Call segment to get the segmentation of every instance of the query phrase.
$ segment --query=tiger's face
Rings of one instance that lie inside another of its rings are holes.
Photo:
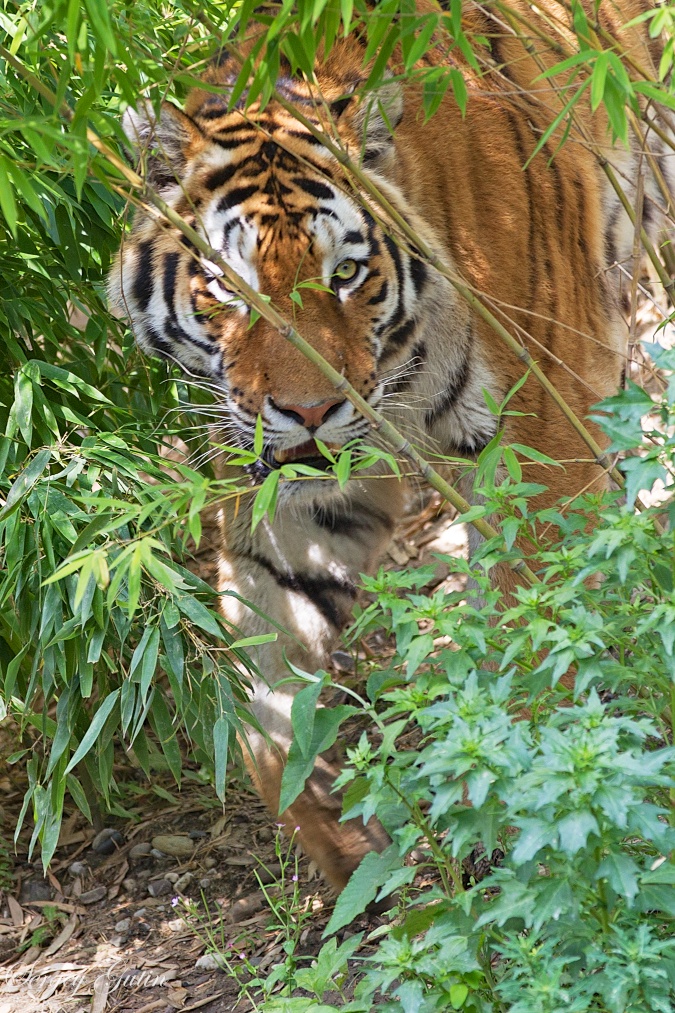
[[[149,176],[167,201],[250,286],[272,302],[297,329],[375,408],[381,403],[387,374],[414,355],[415,316],[426,279],[425,265],[399,248],[371,213],[353,197],[338,164],[307,130],[281,108],[268,107],[253,125],[237,112],[228,113],[222,97],[202,94],[190,116],[166,106],[158,123],[131,113],[125,124],[127,135],[157,144],[159,152],[149,163]],[[270,469],[293,460],[321,462],[314,439],[336,447],[367,433],[368,424],[311,363],[263,319],[254,320],[242,299],[227,286],[220,266],[204,257],[177,231],[149,216],[138,217],[111,276],[111,299],[127,313],[142,349],[174,360],[189,373],[208,377],[217,386],[219,407],[232,444],[251,448],[258,414],[263,419],[265,468]]]

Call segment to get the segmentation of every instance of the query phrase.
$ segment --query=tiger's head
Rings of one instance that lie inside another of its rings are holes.
[[[126,113],[124,131],[143,154],[148,178],[168,202],[248,284],[271,301],[311,344],[375,407],[382,401],[386,376],[415,356],[416,324],[427,286],[427,270],[420,260],[399,247],[379,222],[376,211],[355,196],[336,158],[280,104],[228,111],[227,93],[198,88],[189,95],[184,112],[166,103],[156,119],[144,108]],[[215,384],[224,421],[236,434],[228,442],[251,448],[258,414],[263,422],[266,468],[318,457],[314,438],[338,447],[368,431],[367,423],[316,368],[263,319],[252,321],[248,306],[226,285],[221,268],[200,254],[179,231],[150,214],[137,212],[132,232],[123,245],[110,277],[111,301],[127,315],[142,349],[164,356]],[[348,65],[321,85],[323,107],[297,82],[287,78],[278,84],[306,117],[323,129],[337,130],[348,148],[383,187],[396,175],[395,141],[391,132],[403,115],[401,93],[392,87],[384,114],[381,103],[367,106],[355,95]],[[214,67],[209,84],[225,85],[226,73]]]

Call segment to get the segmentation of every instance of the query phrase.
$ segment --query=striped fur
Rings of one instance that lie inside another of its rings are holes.
[[[465,31],[492,37],[487,74],[464,69],[470,98],[465,119],[450,96],[425,125],[416,88],[389,84],[378,97],[387,114],[354,93],[363,75],[361,42],[352,38],[339,42],[316,72],[322,103],[301,82],[282,76],[278,88],[311,122],[338,135],[391,203],[440,257],[486,298],[496,314],[523,340],[576,414],[583,418],[597,400],[616,391],[624,363],[625,326],[621,318],[618,263],[631,264],[633,228],[589,147],[600,145],[632,195],[638,155],[609,145],[604,118],[578,106],[578,126],[558,152],[556,136],[529,162],[538,138],[561,106],[552,83],[535,79],[558,58],[537,41],[535,55],[512,36],[503,20],[477,5],[465,13]],[[125,119],[126,134],[142,148],[155,149],[148,162],[149,178],[167,200],[252,287],[270,298],[356,390],[422,446],[451,455],[474,455],[494,436],[497,424],[485,405],[484,388],[498,401],[522,375],[522,365],[444,279],[388,234],[371,199],[354,193],[352,182],[333,156],[280,104],[228,111],[228,90],[237,71],[225,60],[207,73],[209,88],[193,90],[183,112],[166,105],[157,123],[141,109]],[[338,446],[369,431],[366,423],[318,371],[261,319],[251,326],[247,307],[226,286],[218,266],[203,259],[177,231],[139,213],[110,276],[111,300],[128,314],[142,349],[171,359],[216,385],[223,420],[242,447],[252,447],[257,415],[264,419],[265,459],[256,479],[275,465],[274,455],[306,444],[314,437]],[[271,686],[287,673],[284,658],[312,672],[323,663],[355,601],[359,573],[374,568],[403,506],[402,486],[391,478],[351,480],[341,493],[333,483],[317,481],[283,485],[277,519],[250,532],[250,507],[223,511],[221,585],[256,604],[256,612],[227,597],[226,614],[250,636],[270,629],[258,610],[270,616],[291,634],[259,649],[255,660]],[[285,816],[333,884],[340,889],[366,849],[383,847],[387,836],[377,824],[339,823],[339,803],[329,793],[337,768],[323,757],[304,793]],[[255,687],[251,708],[267,733],[251,735],[252,773],[262,795],[276,813],[284,758],[289,746],[292,685],[271,693],[263,679]],[[510,405],[522,414],[505,420],[506,437],[564,459],[588,459],[588,450],[531,378]],[[551,487],[541,505],[605,481],[594,465],[581,463],[545,477]],[[657,48],[635,30],[621,35],[633,57],[652,68]],[[655,235],[663,199],[651,177],[647,177],[643,219]],[[622,0],[620,13],[605,0],[600,15],[611,30],[641,11],[637,0]],[[549,0],[537,5],[547,18],[569,20],[564,4]],[[673,184],[672,160],[657,140],[655,148],[662,174]],[[335,272],[347,260],[357,264],[353,277],[342,281]],[[512,0],[513,11],[536,20],[528,4]],[[306,422],[318,405],[328,406],[318,424]],[[298,289],[302,307],[289,295]],[[420,0],[419,10],[436,9]]]

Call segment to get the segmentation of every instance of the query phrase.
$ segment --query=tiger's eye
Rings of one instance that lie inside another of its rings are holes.
[[[350,281],[356,274],[358,269],[358,265],[356,261],[352,259],[347,259],[338,264],[333,274],[341,281]]]

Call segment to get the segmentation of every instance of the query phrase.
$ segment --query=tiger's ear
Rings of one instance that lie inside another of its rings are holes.
[[[357,132],[361,146],[363,164],[367,167],[385,168],[387,160],[394,156],[394,133],[403,116],[404,104],[402,89],[396,81],[381,87],[376,93],[365,96],[360,102],[353,116],[353,125]]]
[[[173,183],[181,178],[187,160],[204,141],[203,134],[192,119],[172,104],[163,102],[158,118],[149,102],[141,101],[137,109],[128,107],[123,116],[122,127],[137,160],[146,162],[146,178],[153,186],[158,187]]]

